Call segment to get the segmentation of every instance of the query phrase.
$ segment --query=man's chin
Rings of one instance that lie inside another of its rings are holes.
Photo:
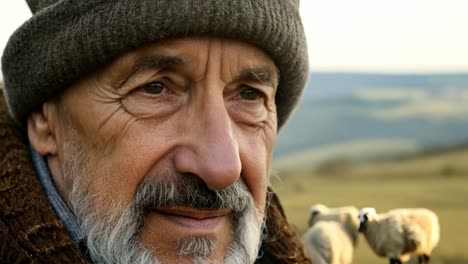
[[[231,216],[220,216],[221,219],[212,221],[216,223],[193,223],[193,219],[187,220],[191,223],[186,224],[187,219],[181,220],[176,218],[175,220],[162,213],[152,211],[145,216],[145,224],[140,233],[140,240],[146,249],[150,250],[157,258],[162,263],[193,263],[200,264],[209,263],[242,264],[253,263],[256,258],[261,241],[261,233],[263,222],[258,223],[258,216],[253,210],[236,220],[233,220]]]
[[[204,259],[221,260],[210,263],[223,263],[223,259],[231,249],[234,242],[234,232],[231,218],[228,214],[220,212],[208,213],[193,212],[190,210],[165,210],[163,211],[152,211],[145,216],[145,224],[140,233],[140,239],[145,248],[151,248],[154,254],[160,258],[160,256],[170,256],[171,258],[192,259]],[[170,263],[179,263],[177,262],[167,262]]]

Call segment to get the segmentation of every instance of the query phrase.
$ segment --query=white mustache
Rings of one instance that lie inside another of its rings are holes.
[[[247,188],[243,182],[239,181],[224,189],[220,190],[210,190],[203,181],[194,175],[188,174],[181,175],[172,175],[168,177],[148,178],[142,182],[138,188],[134,201],[134,206],[140,210],[145,211],[160,208],[181,207],[185,207],[203,210],[227,210],[235,216],[243,213],[248,207],[251,196]],[[168,178],[177,180],[167,180]]]

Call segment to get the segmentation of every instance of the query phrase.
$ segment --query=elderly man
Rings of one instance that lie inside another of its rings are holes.
[[[6,106],[2,99],[0,114],[0,263],[308,263],[298,238],[286,220],[278,200],[269,186],[269,169],[277,132],[287,119],[299,97],[307,77],[308,67],[305,40],[298,9],[299,0],[138,0],[27,0],[34,16],[14,33],[6,47],[2,60]]]

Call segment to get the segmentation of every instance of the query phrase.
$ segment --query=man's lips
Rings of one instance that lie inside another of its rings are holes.
[[[165,219],[173,223],[186,228],[193,229],[199,231],[213,231],[224,217],[228,216],[229,212],[228,210],[217,210],[213,211],[199,210],[191,208],[158,208],[153,211],[160,215]]]

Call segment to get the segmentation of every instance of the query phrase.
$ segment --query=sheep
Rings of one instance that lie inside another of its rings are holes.
[[[356,246],[357,242],[358,235],[359,219],[358,217],[359,211],[356,207],[352,206],[339,207],[335,208],[329,208],[322,204],[317,204],[312,206],[310,210],[310,215],[308,223],[308,226],[311,227],[316,223],[320,221],[335,221],[340,223],[345,229],[348,235],[351,239],[353,246]]]
[[[313,264],[349,264],[352,262],[353,252],[353,243],[340,223],[332,221],[319,221],[303,235],[303,239],[306,250],[311,259]]]
[[[395,209],[383,214],[377,214],[375,208],[362,208],[359,213],[360,226],[358,231],[363,233],[369,245],[378,256],[389,258],[391,264],[400,264],[409,260],[411,254],[418,254],[418,259],[420,264],[429,263],[431,252],[437,244],[439,240],[439,223],[437,215],[433,212],[427,209],[420,208],[410,209]]]
[[[358,209],[352,206],[333,208],[329,208],[321,204],[318,204],[311,207],[310,216],[308,223],[309,227],[308,231],[303,236],[303,240],[307,251],[312,259],[313,263],[334,264],[348,264],[352,262],[353,252],[354,246],[356,245],[358,232]]]

